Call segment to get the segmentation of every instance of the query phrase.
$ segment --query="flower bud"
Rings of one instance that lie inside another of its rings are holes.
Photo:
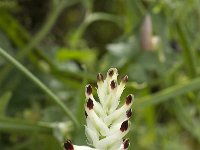
[[[150,13],[149,15],[148,13],[145,17],[141,27],[140,34],[140,44],[142,49],[146,51],[155,51],[158,46],[160,40],[158,36],[153,36],[153,32],[152,21]]]

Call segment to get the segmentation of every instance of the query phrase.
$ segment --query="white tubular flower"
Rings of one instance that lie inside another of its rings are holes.
[[[118,72],[116,68],[112,68],[108,70],[106,80],[103,79],[103,75],[99,73],[97,76],[97,86],[98,84],[97,93],[99,98],[99,102],[95,100],[92,93],[92,86],[87,84],[85,93],[86,97],[85,112],[86,117],[86,121],[85,132],[89,143],[92,147],[85,146],[81,146],[73,145],[70,140],[67,140],[65,144],[64,143],[65,150],[127,150],[129,146],[129,139],[123,139],[128,132],[130,128],[130,124],[129,119],[132,115],[132,111],[131,107],[133,103],[133,95],[129,95],[127,96],[124,104],[119,108],[120,98],[122,93],[125,87],[125,85],[128,80],[128,75],[124,76],[118,85],[117,80]]]

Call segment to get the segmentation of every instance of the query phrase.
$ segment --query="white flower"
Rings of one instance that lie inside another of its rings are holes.
[[[132,111],[131,107],[133,103],[133,95],[129,95],[127,96],[124,104],[120,108],[119,105],[120,101],[120,97],[125,87],[126,82],[129,80],[127,75],[123,77],[119,85],[118,86],[117,80],[118,72],[116,68],[112,68],[108,70],[106,80],[103,79],[103,75],[99,73],[97,76],[97,86],[98,84],[97,93],[99,98],[99,102],[94,99],[92,92],[92,86],[87,84],[85,93],[86,97],[85,112],[86,117],[86,121],[85,132],[89,143],[92,147],[85,146],[81,146],[73,145],[69,139],[64,143],[65,150],[127,150],[129,146],[129,139],[122,139],[128,132],[130,128],[130,124],[129,119],[132,115]]]

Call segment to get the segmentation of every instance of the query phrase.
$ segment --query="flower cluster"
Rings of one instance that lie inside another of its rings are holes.
[[[129,119],[132,115],[132,111],[131,107],[133,103],[133,95],[128,95],[123,105],[119,108],[120,98],[122,93],[125,87],[125,85],[128,80],[128,75],[124,76],[118,85],[117,80],[118,72],[116,68],[112,68],[108,70],[106,79],[104,81],[103,75],[99,73],[97,76],[97,86],[98,84],[97,93],[99,98],[99,102],[94,99],[92,92],[92,85],[87,85],[85,90],[86,100],[85,109],[86,121],[85,132],[89,143],[92,147],[85,146],[81,146],[73,145],[69,139],[64,143],[65,150],[127,150],[129,146],[129,139],[123,139],[128,132],[130,128],[130,124]]]

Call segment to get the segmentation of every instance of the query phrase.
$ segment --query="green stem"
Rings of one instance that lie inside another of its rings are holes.
[[[52,91],[37,78],[28,70],[14,58],[6,52],[1,48],[0,49],[0,55],[5,58],[5,59],[11,63],[17,68],[25,75],[31,80],[52,99],[66,114],[67,115],[68,115],[77,126],[77,127],[79,126],[78,122],[75,117],[69,109]]]
[[[20,120],[12,119],[4,117],[0,117],[0,131],[6,132],[10,132],[25,133],[32,133],[39,132],[37,133],[51,134],[52,136],[53,132],[53,127],[49,125],[38,123],[33,123],[27,122]]]
[[[149,106],[151,105],[160,103],[170,99],[184,94],[188,92],[200,89],[200,78],[195,78],[185,83],[176,85],[165,89],[164,90],[152,95],[143,97],[142,98],[138,98],[135,103],[135,108],[141,108],[139,107]]]

